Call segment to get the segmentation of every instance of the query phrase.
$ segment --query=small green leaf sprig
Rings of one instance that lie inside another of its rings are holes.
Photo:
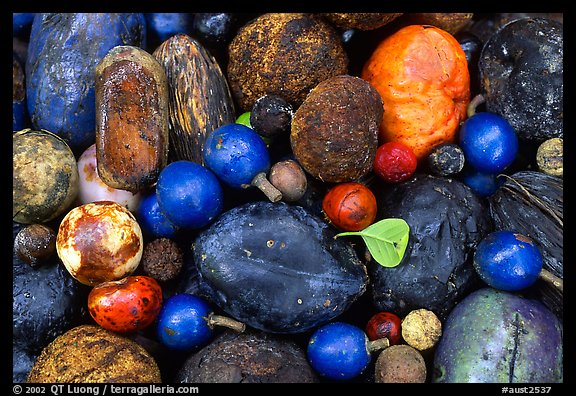
[[[354,232],[343,232],[336,235],[335,238],[342,236],[361,236],[374,260],[384,267],[396,267],[402,260],[409,241],[409,226],[406,221],[400,218],[389,218],[378,221],[360,231]]]

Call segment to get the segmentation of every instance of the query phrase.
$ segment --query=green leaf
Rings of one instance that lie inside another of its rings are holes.
[[[361,236],[373,258],[381,265],[385,267],[395,267],[401,262],[408,244],[409,236],[409,227],[405,220],[398,218],[390,218],[381,220],[358,232],[345,232],[337,234],[335,237],[355,235]]]

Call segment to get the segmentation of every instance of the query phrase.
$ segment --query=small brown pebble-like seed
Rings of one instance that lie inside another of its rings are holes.
[[[424,358],[420,352],[414,348],[408,345],[393,345],[380,352],[375,364],[375,383],[425,383],[427,375],[427,370]]]
[[[21,229],[16,236],[14,242],[14,251],[21,260],[32,266],[37,266],[54,255],[56,248],[56,232],[47,226],[42,224],[32,224]]]
[[[158,238],[147,243],[144,247],[141,263],[144,273],[154,279],[160,282],[167,282],[176,278],[179,274],[183,265],[183,252],[176,242],[168,238]]]

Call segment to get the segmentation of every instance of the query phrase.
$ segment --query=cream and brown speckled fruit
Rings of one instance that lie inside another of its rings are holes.
[[[563,138],[550,138],[541,143],[537,150],[536,157],[538,169],[547,174],[554,176],[563,177]]]
[[[442,334],[442,323],[433,311],[425,309],[416,309],[407,314],[402,321],[402,336],[407,344],[420,351],[427,351],[434,347],[439,340]]]
[[[79,176],[75,156],[66,142],[61,138],[50,132],[43,130],[24,129],[24,130],[13,133],[13,221],[26,224],[44,223],[54,219],[65,212],[73,202],[79,192]]]
[[[134,272],[141,260],[143,249],[143,237],[141,229],[133,214],[123,206],[111,201],[99,201],[82,205],[74,208],[65,216],[60,225],[57,236],[56,245],[58,255],[66,268],[75,279],[86,285],[93,286],[102,282],[118,280]]]
[[[161,374],[156,361],[143,347],[130,339],[113,333],[98,326],[90,325],[83,325],[73,328],[58,337],[42,350],[29,373],[27,379],[27,383],[161,383]]]

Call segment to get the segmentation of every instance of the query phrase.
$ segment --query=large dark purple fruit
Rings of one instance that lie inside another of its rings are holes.
[[[472,293],[460,302],[449,315],[443,326],[443,333],[435,351],[433,366],[434,370],[432,381],[438,383],[557,383],[563,381],[563,352],[562,325],[552,312],[538,301],[507,292],[489,288],[483,288]]]
[[[252,327],[274,333],[301,333],[328,322],[346,311],[350,306],[367,288],[368,278],[366,269],[349,243],[342,239],[334,239],[335,232],[326,222],[299,206],[278,202],[258,201],[236,207],[222,214],[215,223],[198,235],[193,244],[195,261],[198,268],[199,278],[207,296],[231,317]]]

